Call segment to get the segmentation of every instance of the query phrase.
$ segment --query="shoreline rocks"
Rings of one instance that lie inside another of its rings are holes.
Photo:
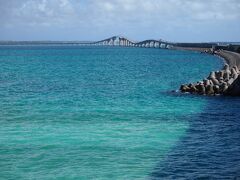
[[[207,78],[202,80],[196,83],[184,84],[183,83],[180,87],[180,91],[184,93],[198,94],[201,95],[221,95],[221,94],[225,95],[240,96],[240,71],[237,66],[233,66],[231,69],[228,64],[225,64],[222,70],[220,71],[215,71],[211,72]]]
[[[236,96],[240,96],[240,75],[238,75],[237,79],[233,81],[233,83],[229,85],[228,89],[226,91],[225,90],[223,94],[225,95]]]

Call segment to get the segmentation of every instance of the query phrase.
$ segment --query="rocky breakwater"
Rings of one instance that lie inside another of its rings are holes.
[[[196,83],[185,84],[181,85],[180,90],[181,92],[188,93],[204,95],[223,95],[240,96],[240,71],[238,67],[234,65],[231,69],[228,64],[225,64],[223,69],[220,71],[211,72],[209,76],[205,79]]]

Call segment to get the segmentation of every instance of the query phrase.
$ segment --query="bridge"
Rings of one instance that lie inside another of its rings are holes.
[[[82,45],[86,45],[103,46],[117,46],[130,47],[134,47],[151,48],[163,48],[168,49],[172,48],[175,44],[173,43],[161,40],[153,40],[155,39],[146,40],[138,42],[130,40],[128,38],[121,36],[114,36],[103,40],[97,41],[96,42],[82,43]]]

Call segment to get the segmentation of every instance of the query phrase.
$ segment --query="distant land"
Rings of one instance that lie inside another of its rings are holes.
[[[82,44],[91,43],[94,41],[0,41],[0,45],[36,45],[34,44],[38,45],[41,44],[39,45],[44,44]]]
[[[142,41],[133,41],[128,39],[128,38],[121,36],[114,36],[109,38],[108,38],[98,41],[47,41],[49,40],[41,41],[0,41],[0,45],[92,45],[113,46],[123,46],[136,47],[155,48],[172,49],[180,47],[181,48],[200,48],[207,49],[211,48],[220,49],[237,52],[240,53],[240,42],[198,42],[200,43],[193,42],[195,43],[187,42],[171,42],[162,40],[158,40],[150,39]]]
[[[56,41],[47,41],[49,40],[45,41],[46,40],[40,41],[10,41],[0,40],[0,45],[14,45],[19,44],[19,45],[36,44],[80,44],[93,43],[96,41],[60,41],[62,40]],[[211,44],[228,45],[230,44],[235,45],[240,45],[240,42],[198,42],[200,43],[196,42],[176,42],[176,44],[206,44],[204,43]]]

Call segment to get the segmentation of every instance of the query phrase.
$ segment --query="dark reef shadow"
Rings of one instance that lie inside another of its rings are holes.
[[[239,116],[240,110],[240,98],[228,97],[220,96],[216,97],[205,97],[202,98],[207,98],[208,103],[202,112],[191,117],[179,117],[183,118],[189,122],[190,126],[185,135],[167,155],[155,168],[148,179],[177,179],[181,178],[186,179],[235,179],[240,178],[240,120]],[[166,93],[171,96],[186,96],[186,94],[172,93]]]

